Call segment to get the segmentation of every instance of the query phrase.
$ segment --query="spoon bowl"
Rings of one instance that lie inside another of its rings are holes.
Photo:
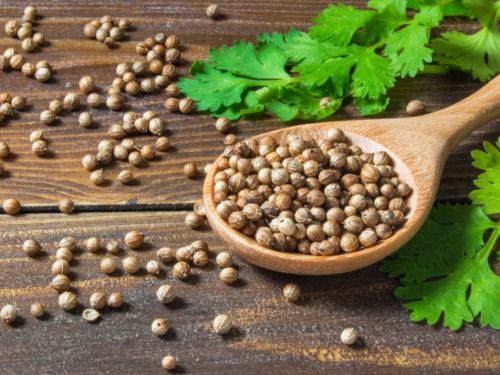
[[[412,238],[423,224],[432,207],[446,159],[455,145],[474,129],[500,116],[500,77],[497,77],[477,92],[458,103],[435,113],[409,118],[358,120],[316,123],[280,129],[254,137],[257,141],[265,136],[271,136],[281,145],[289,134],[300,135],[307,139],[319,140],[326,134],[327,130],[334,127],[343,130],[351,144],[360,146],[364,152],[385,151],[391,156],[394,170],[401,181],[407,183],[412,189],[412,193],[407,202],[408,208],[405,223],[394,232],[388,239],[379,241],[375,246],[354,252],[328,256],[320,256],[278,251],[261,246],[254,240],[232,228],[216,213],[216,205],[213,199],[214,178],[217,171],[213,167],[206,177],[203,188],[203,197],[208,220],[212,228],[229,246],[232,251],[246,261],[261,267],[285,273],[312,275],[324,275],[342,273],[356,270],[372,264],[388,256],[400,248]]]

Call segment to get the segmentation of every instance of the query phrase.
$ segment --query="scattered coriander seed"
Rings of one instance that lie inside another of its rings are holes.
[[[215,126],[216,130],[220,132],[221,133],[226,133],[230,131],[231,129],[231,123],[229,119],[223,117],[216,119]]]
[[[52,280],[50,286],[55,290],[60,293],[66,291],[70,288],[71,282],[68,276],[64,275],[56,275]]]
[[[195,212],[191,212],[186,215],[185,222],[185,224],[192,229],[196,229],[200,228],[203,223],[203,218]]]
[[[179,111],[186,114],[190,112],[194,109],[195,105],[193,100],[189,98],[184,98],[179,101]]]
[[[35,75],[36,69],[35,65],[29,62],[25,62],[22,67],[21,70],[24,76],[28,77],[32,77]],[[3,70],[1,67],[0,68],[0,70]],[[0,58],[1,60],[2,56],[0,56]]]
[[[425,103],[419,100],[411,100],[407,105],[406,110],[409,115],[414,116],[419,115],[424,113],[426,109],[425,104]]]
[[[89,237],[89,238],[85,240],[85,249],[90,252],[93,253],[99,252],[101,248],[101,242],[99,238],[95,237]]]
[[[40,46],[44,45],[47,41],[45,35],[39,32],[33,34],[32,39],[34,43],[38,46]]]
[[[73,260],[74,256],[73,252],[71,250],[66,247],[60,247],[56,252],[56,256],[55,254],[56,259],[62,259],[68,262],[70,262]]]
[[[118,308],[122,306],[123,304],[123,297],[121,293],[119,292],[112,292],[108,298],[107,303],[109,307],[114,308]]]
[[[92,171],[96,169],[97,165],[97,160],[95,156],[95,155],[90,154],[86,154],[82,159],[81,163],[83,167],[89,171]]]
[[[29,240],[24,241],[22,247],[22,249],[26,255],[32,257],[37,255],[40,254],[42,248],[39,242],[35,240],[31,239],[27,239]]]
[[[224,268],[231,267],[233,264],[232,256],[228,252],[222,251],[224,252],[220,252],[216,257],[216,263],[220,268]]]
[[[162,263],[167,264],[173,262],[176,258],[176,253],[174,249],[172,248],[167,247],[163,247],[158,250],[156,254],[159,259]]]
[[[7,324],[13,324],[17,317],[18,310],[17,307],[11,304],[6,304],[8,305],[4,305],[0,311],[0,318]]]
[[[170,148],[170,141],[168,137],[160,137],[156,140],[155,144],[155,148],[157,151],[164,152],[168,151]]]
[[[176,83],[172,83],[168,85],[165,90],[166,94],[170,97],[175,97],[179,95],[180,93],[180,91]]]
[[[63,99],[63,108],[69,111],[73,111],[74,110],[79,106],[80,102],[80,95],[76,93],[68,93]]]
[[[93,184],[97,185],[101,185],[104,183],[105,179],[104,171],[103,169],[99,169],[94,171],[93,171],[90,176],[90,180]]]
[[[230,332],[232,328],[233,324],[231,320],[228,315],[224,314],[218,314],[213,321],[212,326],[214,331],[218,334],[224,335]]]
[[[196,164],[192,163],[188,163],[184,165],[183,170],[184,175],[189,178],[195,178],[198,174],[198,170]]]
[[[6,142],[0,141],[0,157],[1,159],[5,158],[10,155],[10,149]]]
[[[190,246],[183,246],[185,247],[181,247],[176,250],[176,259],[179,261],[191,262],[194,253],[194,249]]]
[[[358,340],[359,334],[357,330],[357,329],[350,327],[349,328],[345,328],[342,332],[340,336],[341,340],[342,343],[348,345],[352,345]]]
[[[175,264],[172,269],[172,273],[174,277],[178,279],[183,280],[187,279],[191,274],[191,269],[188,263],[183,261],[182,261],[175,263]]]
[[[9,62],[12,69],[17,70],[21,70],[22,67],[25,61],[23,56],[20,54],[15,54],[15,55],[11,57]],[[36,74],[35,72],[35,76],[36,78]]]
[[[45,314],[45,310],[44,306],[40,303],[32,303],[30,307],[30,312],[32,316],[36,318],[40,318]]]
[[[96,310],[100,310],[103,309],[106,305],[106,298],[103,292],[95,292],[89,297],[89,301],[90,307]]]
[[[134,179],[133,174],[129,169],[120,171],[117,177],[117,180],[123,184],[128,184]]]
[[[132,249],[136,250],[140,248],[144,243],[144,236],[141,232],[136,230],[132,230],[125,235],[124,240],[125,244]]]
[[[69,214],[73,212],[75,207],[74,206],[74,202],[70,199],[62,199],[58,204],[60,212],[65,214]]]
[[[164,318],[158,318],[153,321],[151,327],[152,333],[156,336],[162,336],[166,334],[170,328],[170,326],[168,320]]]
[[[177,362],[175,357],[171,355],[166,355],[168,356],[163,357],[161,363],[162,368],[166,370],[173,370],[175,369],[177,365],[176,362]]]
[[[77,299],[76,295],[72,292],[68,291],[66,291],[59,295],[58,302],[59,307],[66,311],[68,311],[72,310],[76,307],[77,303]]]
[[[36,44],[32,37],[27,37],[29,38],[26,38],[22,41],[21,46],[22,49],[27,52],[32,52],[37,46],[37,42]]]
[[[128,158],[128,162],[132,165],[136,167],[139,167],[145,163],[144,159],[141,154],[137,151],[133,151],[129,153]]]
[[[97,310],[90,308],[86,308],[82,313],[82,317],[85,321],[90,322],[96,322],[101,316],[101,315]]]
[[[48,145],[46,141],[41,139],[33,142],[31,146],[32,152],[36,155],[40,157],[47,155],[48,151]]]
[[[49,125],[53,123],[55,119],[55,113],[50,110],[43,110],[40,115],[40,119],[44,124]]]
[[[123,139],[127,134],[124,129],[122,125],[118,124],[114,124],[109,128],[108,133],[109,136],[114,139]]]
[[[301,293],[300,287],[297,284],[293,283],[287,283],[283,288],[283,295],[284,299],[288,302],[296,302],[300,299]]]
[[[56,115],[61,113],[64,108],[63,106],[63,102],[62,101],[58,99],[54,99],[49,102],[49,110],[56,114]]]
[[[13,96],[11,100],[11,105],[14,110],[20,111],[24,109],[26,104],[26,98],[19,96]]]
[[[209,260],[208,255],[205,251],[199,250],[200,251],[196,251],[193,255],[193,264],[198,267],[205,267],[208,263]]]
[[[21,210],[21,204],[18,200],[13,198],[9,198],[3,202],[3,206],[2,206],[5,213],[9,215],[14,215],[18,214]]]
[[[164,103],[164,107],[170,112],[176,112],[179,108],[179,100],[175,98],[171,97],[169,99],[168,97]]]
[[[92,115],[88,112],[83,112],[79,114],[78,120],[79,124],[81,127],[88,128],[92,126],[94,121]]]
[[[154,275],[156,276],[160,274],[162,269],[161,266],[160,262],[159,262],[156,260],[149,260],[146,264],[146,271],[152,275]]]
[[[114,111],[117,111],[121,109],[124,103],[124,99],[122,95],[118,94],[113,94],[108,97],[106,101],[106,104],[108,108]]]
[[[10,37],[16,37],[18,31],[21,26],[20,22],[17,20],[8,20],[5,25],[5,27],[4,29],[6,34]]]
[[[68,236],[61,239],[58,244],[60,248],[66,248],[71,251],[73,251],[77,249],[77,240],[73,237]]]
[[[36,131],[31,132],[29,136],[29,140],[31,144],[32,143],[38,140],[42,140],[44,138],[44,134],[42,130],[34,130]]]
[[[233,134],[228,134],[224,139],[224,141],[223,141],[226,146],[231,145],[232,145],[236,144],[237,140],[236,136]]]
[[[122,260],[122,264],[124,271],[130,274],[134,274],[138,272],[141,268],[141,260],[136,256],[128,256]]]
[[[90,93],[87,97],[87,104],[92,108],[97,108],[102,104],[102,100],[101,96],[97,93]]]
[[[121,250],[120,247],[119,242],[115,240],[111,240],[107,242],[106,247],[107,252],[111,254],[115,255],[119,254]]]
[[[100,263],[100,270],[106,274],[112,274],[116,269],[116,263],[114,259],[109,257],[106,257],[102,259]]]
[[[140,153],[143,158],[147,160],[151,160],[154,159],[155,155],[155,150],[153,146],[149,145],[145,145],[140,149]]]
[[[168,284],[164,284],[157,289],[156,293],[156,297],[159,302],[163,304],[168,304],[172,302],[175,299],[176,295],[175,290],[173,286]]]
[[[226,267],[228,268],[223,268],[220,272],[219,277],[222,282],[226,284],[233,284],[238,278],[238,273],[235,268],[230,267]]]
[[[54,276],[61,275],[68,275],[70,270],[69,263],[66,261],[62,259],[58,259],[53,262],[51,267],[51,271]]]
[[[214,19],[216,19],[219,15],[219,6],[216,4],[210,4],[206,9],[206,15],[211,18]]]

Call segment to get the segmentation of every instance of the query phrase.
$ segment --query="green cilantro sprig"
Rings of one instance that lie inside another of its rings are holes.
[[[465,322],[471,322],[478,317],[481,326],[490,326],[495,329],[500,329],[500,277],[492,271],[489,261],[494,256],[495,246],[500,236],[500,223],[492,221],[487,215],[498,215],[500,211],[500,137],[495,145],[485,142],[483,151],[477,150],[472,152],[475,167],[484,172],[474,181],[477,188],[469,194],[474,205],[439,205],[433,209],[431,215],[414,238],[393,256],[382,263],[381,270],[388,273],[390,277],[400,277],[401,285],[396,289],[395,295],[404,302],[404,306],[411,312],[410,317],[412,321],[425,321],[429,324],[437,324],[441,319],[444,326],[454,330],[461,328]]]
[[[473,77],[485,82],[500,71],[500,37],[497,24],[500,16],[500,0],[486,0],[370,0],[368,4],[369,9],[359,9],[342,4],[331,5],[313,19],[314,24],[307,33],[293,29],[286,33],[260,34],[256,43],[237,42],[230,46],[210,50],[207,60],[195,62],[191,69],[192,79],[182,78],[179,85],[182,92],[196,101],[198,110],[208,112],[214,116],[237,119],[245,115],[268,112],[285,121],[296,119],[320,120],[334,113],[349,96],[363,115],[372,115],[383,111],[389,103],[388,90],[393,87],[399,77],[413,77],[420,73],[446,71],[451,67],[473,73]],[[446,32],[431,40],[431,31],[447,16],[465,16],[479,21],[482,29],[469,36],[458,31]]]

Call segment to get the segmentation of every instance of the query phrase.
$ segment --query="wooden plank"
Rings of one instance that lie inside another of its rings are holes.
[[[88,173],[81,168],[80,161],[84,154],[94,151],[99,140],[105,138],[107,127],[121,118],[121,113],[112,113],[103,109],[92,111],[99,125],[96,129],[87,130],[78,127],[76,114],[64,117],[61,124],[50,127],[39,124],[39,112],[46,108],[50,99],[64,95],[67,91],[76,89],[79,77],[91,74],[102,88],[108,85],[114,77],[114,67],[118,62],[134,60],[140,58],[134,52],[135,42],[160,31],[178,34],[185,47],[182,71],[186,71],[189,61],[206,56],[208,48],[241,39],[254,40],[257,34],[262,31],[285,30],[291,27],[306,29],[312,16],[321,10],[329,2],[316,0],[305,3],[288,0],[270,3],[259,0],[255,2],[237,1],[225,2],[222,7],[226,17],[216,23],[204,15],[205,3],[194,1],[157,2],[153,1],[123,4],[115,1],[106,4],[106,14],[130,17],[137,30],[129,33],[131,40],[122,44],[118,49],[111,51],[98,42],[85,40],[82,36],[83,24],[93,18],[102,16],[104,12],[101,2],[93,1],[86,2],[77,8],[60,1],[43,1],[37,4],[43,17],[38,28],[45,33],[52,44],[41,52],[28,55],[30,61],[45,59],[51,62],[58,72],[53,83],[43,84],[25,78],[18,72],[0,73],[1,90],[28,96],[31,108],[17,119],[1,125],[0,139],[8,142],[15,156],[5,162],[9,177],[1,179],[0,200],[14,196],[27,206],[42,206],[53,205],[62,198],[70,198],[81,205],[168,204],[191,203],[199,199],[201,194],[201,183],[195,183],[182,177],[182,166],[189,161],[197,162],[201,167],[212,160],[223,149],[222,136],[213,129],[213,120],[203,115],[183,115],[167,114],[161,105],[165,97],[161,94],[129,100],[130,108],[140,112],[150,109],[157,111],[166,119],[174,148],[172,152],[160,156],[147,167],[135,171],[139,183],[132,186],[122,186],[115,181],[120,165],[116,164],[107,169],[109,183],[102,187],[95,187],[88,181]],[[441,76],[427,76],[404,80],[391,91],[392,102],[385,116],[404,116],[406,102],[419,97],[427,103],[429,111],[434,111],[449,105],[473,92],[480,85],[463,74],[448,74]],[[482,141],[496,139],[500,134],[497,122],[489,125],[467,138],[452,155],[446,167],[438,198],[442,200],[463,200],[472,186],[472,179],[478,174],[470,165],[469,150],[479,147]],[[50,158],[41,159],[32,155],[27,138],[31,130],[45,128],[54,155]],[[238,126],[239,136],[246,137],[286,125],[273,119],[243,120]],[[0,23],[19,15],[23,4],[17,0],[3,5],[0,14]],[[0,49],[19,45],[19,41],[8,38],[0,36]],[[347,106],[334,118],[343,119],[356,116],[351,106]],[[472,25],[460,22],[453,26],[470,30]],[[140,138],[139,144],[152,142],[151,138]],[[359,6],[365,2],[355,1]]]
[[[235,286],[227,286],[218,281],[218,273],[213,264],[206,269],[194,270],[194,277],[188,282],[175,281],[168,273],[158,278],[145,275],[135,276],[106,276],[97,269],[103,254],[78,254],[72,270],[79,301],[86,304],[89,295],[95,291],[111,292],[117,290],[123,292],[127,305],[118,311],[106,311],[98,324],[86,324],[80,317],[81,307],[74,313],[65,313],[57,308],[55,293],[47,285],[50,280],[50,264],[58,241],[64,236],[71,235],[81,240],[94,235],[104,240],[121,239],[128,230],[137,229],[145,232],[148,248],[135,252],[144,260],[153,258],[155,250],[162,246],[180,247],[196,239],[206,239],[214,253],[226,248],[209,230],[187,231],[183,223],[184,212],[170,213],[153,212],[149,213],[123,213],[79,214],[68,217],[61,214],[35,214],[12,217],[0,216],[0,304],[17,303],[22,318],[15,328],[0,323],[0,373],[5,374],[159,374],[164,373],[159,364],[162,356],[170,352],[179,357],[180,373],[215,374],[335,374],[356,373],[385,374],[390,373],[425,374],[494,374],[500,366],[500,337],[490,329],[469,326],[457,334],[449,331],[411,323],[407,313],[392,294],[395,283],[373,267],[348,274],[329,277],[302,277],[279,274],[259,269],[237,261],[242,280]],[[210,331],[211,319],[218,313],[227,313],[234,319],[236,331],[223,339]],[[164,282],[173,283],[180,298],[169,308],[155,302],[154,292]],[[297,282],[303,289],[303,299],[299,305],[287,304],[281,298],[281,286],[290,281]],[[339,334],[347,325],[360,329],[364,344],[353,349],[340,344]],[[38,259],[27,258],[20,250],[20,245],[26,238],[35,238],[41,242],[48,255]],[[150,334],[150,324],[153,318],[166,316],[172,323],[173,331],[162,340]],[[46,319],[38,321],[28,315],[29,304],[42,301],[50,314]]]

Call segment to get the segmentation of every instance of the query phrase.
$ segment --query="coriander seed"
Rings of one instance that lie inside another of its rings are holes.
[[[70,262],[73,260],[74,256],[73,252],[66,247],[60,247],[56,252],[56,256],[55,254],[56,259],[62,259],[68,262]]]
[[[55,113],[50,110],[43,110],[40,115],[40,119],[44,124],[49,125],[53,123],[55,119]]]
[[[185,220],[185,224],[192,229],[196,229],[200,228],[203,223],[203,218],[194,212],[191,212],[187,214]]]
[[[120,247],[119,242],[115,240],[110,240],[106,245],[106,249],[108,253],[115,255],[119,254],[121,250]]]
[[[66,311],[68,311],[72,310],[76,307],[77,303],[77,299],[76,295],[72,292],[68,291],[66,291],[59,295],[58,302],[59,307]]]
[[[156,297],[159,302],[163,304],[168,304],[172,302],[175,298],[176,296],[174,287],[168,284],[166,284],[159,287],[156,292]]]
[[[30,307],[30,312],[33,317],[37,318],[41,318],[45,314],[45,310],[44,306],[40,303],[32,303]]]
[[[170,326],[168,320],[163,318],[160,318],[156,319],[152,322],[151,327],[152,333],[156,336],[162,336],[166,334],[170,328]]]
[[[220,132],[221,133],[226,133],[230,131],[231,129],[231,123],[229,119],[223,117],[216,119],[215,126],[216,130]]]
[[[355,328],[349,327],[350,328],[345,328],[342,332],[340,336],[341,340],[342,343],[346,345],[352,345],[358,340],[359,334],[357,330]]]
[[[122,264],[124,271],[130,274],[134,274],[138,272],[141,268],[141,260],[136,256],[129,256],[125,258],[124,258],[122,262]]]
[[[176,253],[174,249],[172,248],[167,247],[163,247],[158,250],[156,254],[159,259],[162,263],[167,264],[173,262],[176,258]]]
[[[71,251],[73,251],[77,249],[77,240],[73,237],[68,236],[61,239],[58,244],[60,248],[66,248]]]
[[[224,268],[231,267],[233,264],[232,256],[228,252],[222,251],[224,252],[220,252],[216,257],[216,263],[220,268]]]
[[[146,264],[146,271],[152,275],[157,276],[161,273],[162,268],[161,267],[161,263],[156,260],[149,260]]]
[[[100,310],[104,308],[106,305],[106,299],[105,295],[101,292],[95,292],[89,297],[89,301],[90,307],[96,310]]]
[[[71,282],[68,276],[59,274],[54,277],[51,282],[50,286],[55,290],[60,293],[66,291],[70,288]]]
[[[194,109],[195,105],[193,100],[189,98],[184,98],[179,101],[179,111],[186,114],[190,112]]]
[[[176,83],[172,83],[168,85],[165,90],[166,94],[170,97],[175,97],[179,95],[180,93],[180,91]]]
[[[56,114],[56,115],[61,113],[64,108],[63,106],[63,102],[62,101],[58,99],[54,99],[49,102],[49,110]]]
[[[164,107],[170,112],[177,112],[175,111],[179,110],[179,100],[175,98],[171,97],[169,99],[168,97],[164,103]]]
[[[95,237],[89,237],[85,242],[85,249],[90,252],[92,253],[96,253],[100,251],[101,247],[101,242],[99,238]]]
[[[14,110],[20,111],[24,109],[26,104],[26,98],[19,96],[14,96],[11,100],[11,105]]]
[[[196,251],[193,255],[193,264],[198,267],[205,267],[208,263],[209,260],[208,255],[205,251],[199,250],[200,251]]]
[[[6,304],[8,305],[4,305],[0,311],[0,318],[7,324],[13,324],[17,317],[17,313],[18,311],[17,307],[11,304]]]
[[[116,263],[114,259],[109,257],[106,257],[102,259],[100,263],[100,270],[106,274],[112,274],[116,269]]]
[[[40,157],[47,155],[48,151],[48,145],[46,141],[41,139],[34,142],[33,142],[31,146],[32,152],[36,155]]]
[[[69,214],[73,212],[75,207],[73,201],[70,199],[64,199],[58,202],[60,203],[58,204],[60,212],[65,214]]]
[[[191,269],[188,263],[184,261],[176,262],[172,269],[172,273],[174,277],[178,279],[183,280],[187,279],[191,274]]]
[[[175,357],[171,355],[166,355],[168,356],[163,357],[161,363],[161,367],[166,370],[174,370],[176,367],[176,359]]]
[[[128,158],[128,162],[132,165],[136,167],[139,167],[143,165],[145,161],[141,154],[137,151],[133,151],[129,153]]]
[[[297,284],[293,283],[287,283],[283,288],[283,295],[284,299],[288,302],[296,302],[300,299],[301,293],[300,287]]]
[[[426,110],[425,103],[419,100],[411,100],[407,105],[406,110],[409,115],[414,116],[423,114]]]
[[[226,267],[228,268],[223,268],[220,272],[219,277],[222,282],[226,284],[232,284],[236,281],[238,277],[238,273],[235,269],[231,267]]]
[[[184,175],[189,178],[195,178],[198,174],[198,170],[196,164],[192,163],[188,163],[184,165],[183,170]]]
[[[18,214],[21,210],[21,204],[18,200],[13,198],[9,198],[3,202],[3,206],[2,206],[5,213],[12,216]]]
[[[82,313],[82,317],[85,321],[90,322],[96,322],[101,316],[101,315],[97,310],[90,308],[86,308]]]
[[[87,104],[92,108],[97,108],[102,104],[102,100],[101,96],[97,93],[90,93],[87,97]]]
[[[40,254],[42,248],[39,242],[35,240],[31,239],[27,239],[29,240],[24,241],[22,247],[23,252],[27,255],[31,257],[35,256],[39,254]]]
[[[81,112],[78,118],[78,122],[81,127],[88,128],[92,126],[94,121],[92,115],[88,112]]]
[[[114,111],[117,111],[121,109],[124,103],[124,97],[118,94],[113,94],[108,97],[106,101],[106,104],[108,108]]]
[[[62,259],[58,259],[53,262],[51,267],[51,271],[54,276],[61,275],[68,275],[70,270],[69,263],[66,261]]]
[[[149,145],[145,145],[140,149],[140,153],[143,158],[147,160],[151,160],[154,159],[155,155],[155,150],[153,146]]]
[[[0,157],[1,159],[5,158],[10,155],[10,149],[6,142],[0,141]]]
[[[29,139],[30,143],[33,143],[38,140],[42,140],[44,138],[44,134],[42,130],[36,130],[32,132],[31,132],[29,136]]]
[[[168,137],[160,137],[156,140],[155,144],[155,148],[157,151],[164,152],[168,151],[170,147],[170,141]]]
[[[90,176],[90,180],[93,184],[98,185],[102,185],[105,181],[104,169],[99,169],[97,170],[93,171]]]
[[[214,19],[215,19],[219,16],[220,12],[219,7],[217,4],[210,4],[206,9],[206,15],[211,18]]]
[[[133,173],[129,170],[123,170],[121,171],[120,171],[117,177],[117,180],[123,184],[129,184],[133,179]]]
[[[79,106],[80,102],[80,95],[76,93],[68,93],[63,99],[63,108],[69,111],[73,111],[74,110]]]
[[[127,233],[124,238],[124,241],[127,246],[135,250],[140,248],[144,243],[144,235],[140,231],[134,230]]]
[[[107,303],[109,307],[114,308],[118,308],[122,306],[123,304],[123,298],[121,293],[119,292],[112,292],[108,298]]]
[[[223,335],[229,333],[231,330],[233,325],[231,320],[228,315],[224,314],[219,314],[221,315],[217,315],[213,321],[212,326],[215,333]]]

